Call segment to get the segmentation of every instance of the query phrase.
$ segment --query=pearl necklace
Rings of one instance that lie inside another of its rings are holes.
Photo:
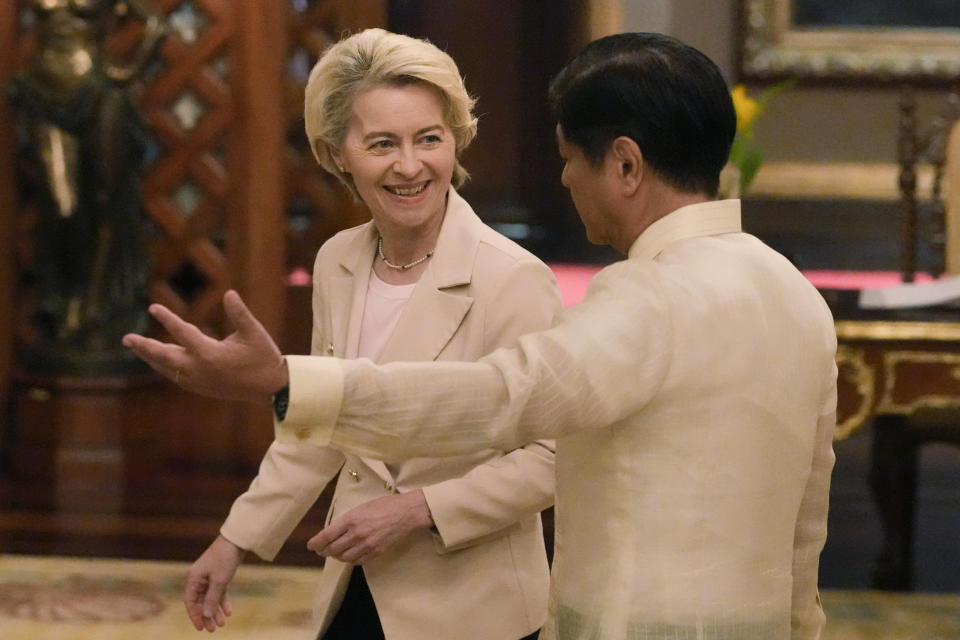
[[[400,271],[405,271],[419,264],[432,257],[434,250],[428,252],[419,258],[405,265],[398,265],[391,262],[386,258],[382,251],[382,236],[378,236],[377,251],[377,255],[384,263],[389,268]]]

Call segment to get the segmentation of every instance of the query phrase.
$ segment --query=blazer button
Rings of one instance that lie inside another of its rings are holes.
[[[356,482],[360,482],[360,476],[358,472],[356,470],[352,469],[348,469],[346,474]]]
[[[385,482],[384,486],[386,491],[391,492],[393,491],[393,487],[389,482]]]
[[[296,430],[296,437],[300,440],[306,440],[310,435],[310,427],[301,427]]]
[[[328,354],[333,355],[334,351],[334,347],[333,343],[329,343],[327,347],[327,350]]]

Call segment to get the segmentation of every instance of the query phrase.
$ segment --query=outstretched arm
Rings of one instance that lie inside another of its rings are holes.
[[[650,270],[637,270],[632,281],[618,276],[618,269],[636,269],[629,264],[610,267],[594,278],[584,303],[564,311],[550,330],[523,335],[517,348],[500,349],[476,362],[395,362],[378,366],[369,361],[286,356],[290,382],[290,404],[284,420],[276,423],[276,439],[281,442],[311,443],[377,459],[399,460],[426,455],[438,457],[468,453],[492,447],[511,450],[538,439],[556,439],[579,431],[602,429],[639,410],[657,394],[669,371],[674,328],[666,297]],[[624,380],[634,381],[631,394],[606,392],[624,386]]]
[[[199,394],[222,399],[269,403],[271,396],[289,383],[286,365],[277,346],[266,330],[252,314],[235,290],[224,293],[223,302],[227,317],[236,331],[220,341],[201,333],[199,328],[183,320],[164,306],[157,304],[150,305],[149,312],[168,332],[173,339],[173,343],[166,343],[135,334],[127,334],[123,339],[123,344],[158,372],[185,389]]]

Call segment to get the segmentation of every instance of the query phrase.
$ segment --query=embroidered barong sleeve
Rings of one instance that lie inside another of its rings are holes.
[[[610,266],[593,279],[583,303],[561,313],[553,329],[521,337],[518,348],[498,350],[474,363],[393,363],[379,367],[367,360],[341,361],[333,359],[289,356],[291,402],[286,419],[276,424],[277,441],[326,445],[360,455],[377,458],[401,459],[423,455],[455,455],[494,446],[509,450],[540,438],[556,438],[581,430],[608,427],[643,407],[656,393],[670,365],[672,337],[668,306],[650,266],[624,262]]]

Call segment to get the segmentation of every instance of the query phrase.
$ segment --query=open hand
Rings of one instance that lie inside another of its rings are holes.
[[[387,551],[394,545],[415,531],[429,528],[434,524],[422,490],[406,493],[394,494],[373,500],[354,508],[335,519],[308,542],[307,547],[322,556],[335,558],[349,564],[359,565]]]
[[[227,592],[227,588],[244,556],[245,552],[222,536],[218,536],[210,546],[189,569],[184,592],[184,602],[188,616],[196,629],[212,632],[226,624],[226,617],[232,614],[232,608]]]
[[[260,402],[269,402],[271,396],[289,382],[286,364],[275,343],[266,330],[252,314],[235,291],[230,290],[224,294],[223,303],[227,318],[236,330],[223,340],[217,340],[202,333],[196,326],[185,321],[163,305],[154,304],[149,307],[149,312],[169,333],[174,342],[166,343],[135,334],[128,334],[123,337],[123,345],[129,348],[155,370],[189,391],[216,398]]]

